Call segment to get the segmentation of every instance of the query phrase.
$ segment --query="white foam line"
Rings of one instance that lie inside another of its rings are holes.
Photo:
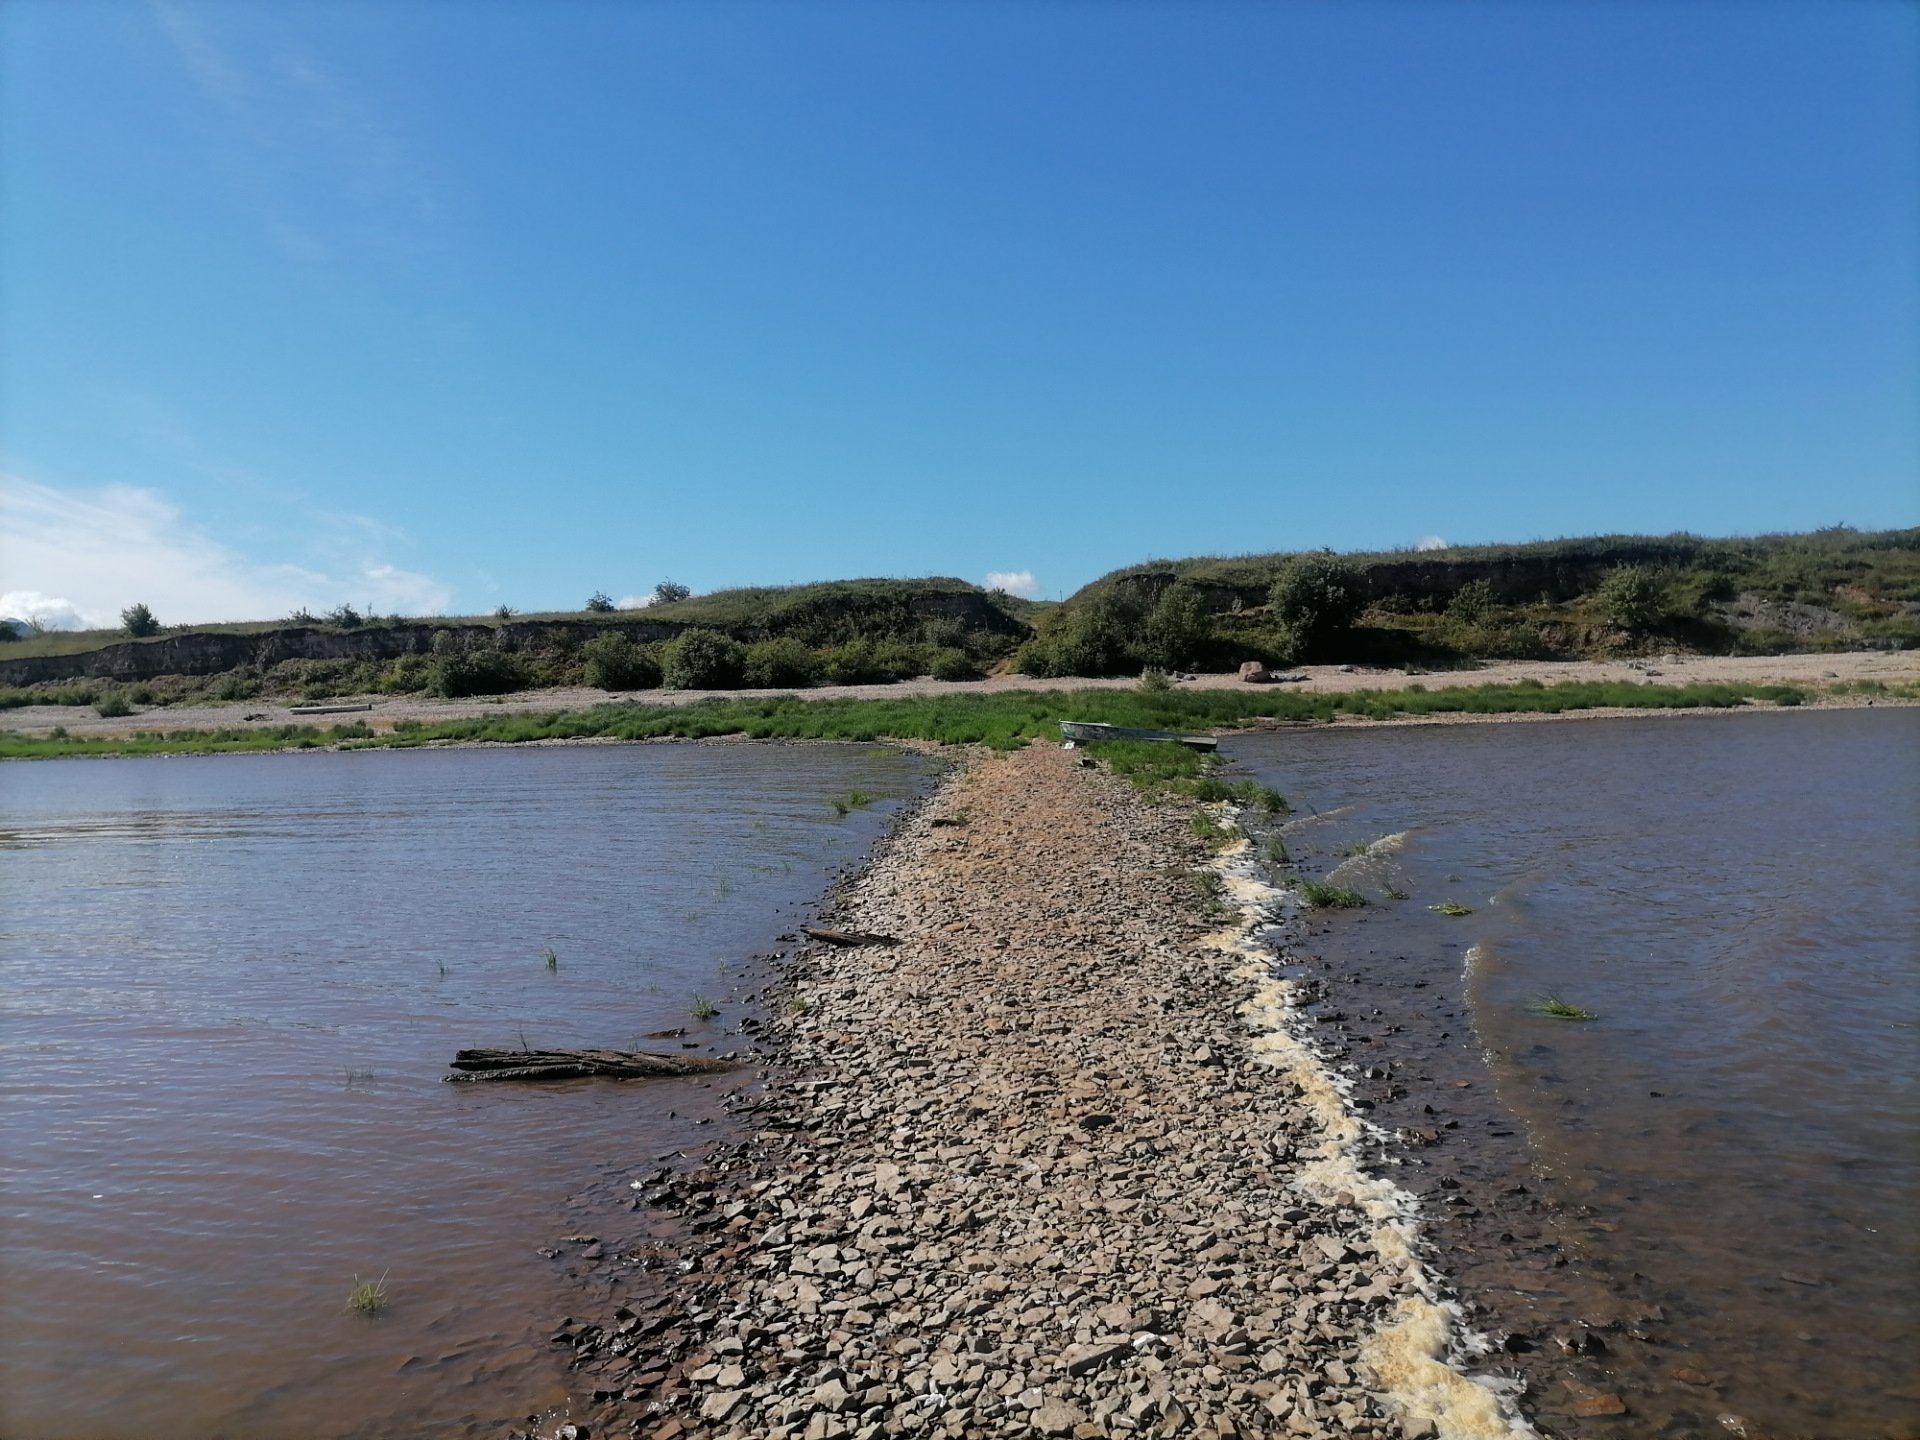
[[[1283,1072],[1299,1089],[1302,1103],[1313,1110],[1324,1141],[1291,1177],[1294,1188],[1321,1203],[1332,1204],[1344,1193],[1370,1219],[1377,1264],[1401,1297],[1362,1344],[1361,1359],[1403,1423],[1426,1422],[1438,1440],[1498,1440],[1537,1434],[1513,1406],[1518,1383],[1498,1377],[1470,1376],[1459,1366],[1467,1357],[1492,1347],[1467,1327],[1457,1302],[1447,1299],[1418,1256],[1418,1203],[1410,1194],[1362,1168],[1363,1143],[1381,1133],[1364,1123],[1349,1102],[1350,1082],[1328,1069],[1306,1039],[1292,981],[1271,974],[1271,955],[1253,939],[1255,931],[1292,902],[1289,895],[1258,878],[1246,839],[1224,849],[1215,865],[1226,895],[1241,910],[1241,923],[1208,937],[1206,944],[1243,959],[1233,973],[1253,985],[1253,994],[1239,1010],[1250,1030],[1249,1049],[1257,1062]]]

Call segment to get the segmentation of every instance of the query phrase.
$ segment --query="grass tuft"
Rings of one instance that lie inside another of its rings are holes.
[[[1267,837],[1264,848],[1264,854],[1267,861],[1275,865],[1291,864],[1291,858],[1283,838],[1277,834]]]
[[[1359,908],[1365,905],[1365,898],[1356,890],[1319,881],[1306,879],[1299,882],[1297,889],[1301,899],[1308,907],[1316,909],[1348,909]]]
[[[699,995],[694,998],[689,1008],[690,1015],[697,1020],[704,1021],[709,1020],[719,1013],[719,1006],[711,999],[703,995]]]
[[[844,817],[853,810],[866,808],[874,803],[874,797],[858,789],[850,789],[845,795],[830,797],[828,803],[838,816]]]
[[[348,1296],[345,1307],[349,1312],[371,1316],[381,1311],[387,1303],[386,1278],[388,1272],[383,1272],[377,1281],[363,1281],[356,1275]]]
[[[1455,917],[1464,916],[1473,913],[1472,908],[1451,900],[1428,906],[1428,909],[1445,916]]]
[[[550,973],[557,973],[559,965],[559,958],[556,951],[550,947],[543,949],[542,957],[546,970]]]
[[[1590,1021],[1597,1018],[1593,1012],[1551,994],[1543,994],[1535,999],[1528,1008],[1534,1013],[1549,1017],[1574,1021]]]

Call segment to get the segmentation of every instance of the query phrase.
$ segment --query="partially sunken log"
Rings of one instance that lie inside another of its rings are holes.
[[[900,943],[896,937],[879,934],[845,931],[821,927],[802,927],[805,934],[816,940],[840,946],[894,946]]]
[[[624,1079],[663,1078],[724,1071],[734,1068],[732,1062],[707,1057],[610,1050],[477,1050],[459,1050],[451,1066],[456,1073],[443,1077],[450,1082],[511,1081],[544,1081],[596,1077]]]

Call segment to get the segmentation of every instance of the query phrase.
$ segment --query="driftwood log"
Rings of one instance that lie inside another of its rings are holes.
[[[624,1079],[663,1078],[724,1071],[734,1068],[732,1062],[707,1057],[610,1050],[506,1050],[478,1049],[458,1051],[446,1080],[453,1082],[509,1081],[542,1081],[597,1077]]]
[[[893,946],[900,943],[896,937],[871,933],[844,931],[821,927],[804,926],[802,931],[813,939],[840,946]]]

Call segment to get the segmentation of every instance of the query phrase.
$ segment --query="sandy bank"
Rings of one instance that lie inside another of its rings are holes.
[[[1920,685],[1920,652],[1849,652],[1833,654],[1747,657],[1679,657],[1642,661],[1574,662],[1503,662],[1469,670],[1424,673],[1325,666],[1302,667],[1306,679],[1284,688],[1329,693],[1399,688],[1416,682],[1432,689],[1534,680],[1549,684],[1567,681],[1788,684],[1814,689],[1867,679],[1889,685]],[[441,700],[418,696],[359,696],[326,703],[371,703],[369,713],[316,716],[316,724],[362,720],[383,731],[402,719],[427,723],[510,713],[548,713],[584,709],[616,699],[677,706],[711,698],[765,697],[790,691],[655,691],[620,693],[575,687],[529,692],[496,699]],[[90,707],[33,706],[0,712],[0,729],[43,731],[62,724],[74,735],[128,734],[138,730],[281,725],[302,721],[285,700],[182,704],[111,719],[99,718]],[[874,698],[1133,687],[1135,680],[1054,679],[1003,676],[983,681],[945,682],[927,678],[890,685],[828,686],[800,692],[808,698]],[[1178,682],[1178,689],[1248,689],[1233,675],[1205,675]]]
[[[656,1437],[1106,1436],[1319,1437],[1508,1433],[1489,1392],[1431,1363],[1447,1339],[1447,1314],[1432,1305],[1395,1196],[1351,1169],[1350,1120],[1337,1093],[1284,1038],[1285,1000],[1243,950],[1230,904],[1206,922],[1197,907],[1192,867],[1208,863],[1177,809],[1155,809],[1069,752],[1041,746],[980,760],[947,781],[840,900],[838,922],[898,939],[891,947],[804,949],[783,989],[763,1089],[743,1091],[737,1107],[748,1137],[692,1174],[650,1176],[643,1199],[677,1218],[683,1285],[568,1334],[603,1404],[592,1431]]]

